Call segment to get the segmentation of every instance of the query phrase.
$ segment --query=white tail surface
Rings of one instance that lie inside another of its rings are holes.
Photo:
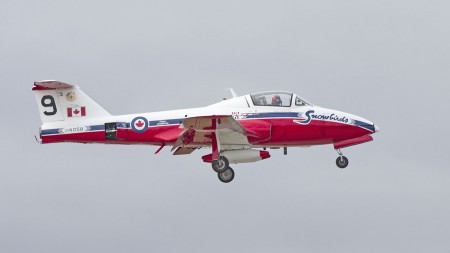
[[[40,116],[43,123],[51,122],[64,121],[73,122],[85,119],[104,117],[112,115],[108,112],[82,91],[78,86],[56,81],[42,81],[40,82],[35,82],[34,85],[33,90],[35,94]]]

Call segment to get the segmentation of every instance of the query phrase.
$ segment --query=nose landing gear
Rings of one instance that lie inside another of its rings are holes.
[[[337,153],[338,151],[339,156],[336,160],[336,164],[339,168],[343,169],[347,167],[349,163],[349,161],[343,154],[340,149],[336,149]]]

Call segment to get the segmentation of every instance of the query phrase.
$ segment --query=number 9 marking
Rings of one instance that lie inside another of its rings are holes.
[[[55,115],[57,113],[57,109],[54,97],[49,95],[46,95],[42,97],[41,102],[42,106],[45,107],[52,107],[53,111],[44,111],[43,113],[48,116]]]

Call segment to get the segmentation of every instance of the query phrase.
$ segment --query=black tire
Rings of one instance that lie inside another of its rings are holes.
[[[222,157],[217,160],[212,161],[212,165],[211,163],[213,169],[216,173],[220,173],[225,171],[229,166],[229,162],[228,161],[225,157]]]
[[[336,164],[339,168],[343,169],[347,167],[349,163],[349,161],[345,156],[341,156],[336,159]]]
[[[234,170],[232,168],[228,167],[224,172],[220,173],[218,173],[218,177],[220,181],[224,183],[228,183],[232,181],[234,179],[235,175]]]

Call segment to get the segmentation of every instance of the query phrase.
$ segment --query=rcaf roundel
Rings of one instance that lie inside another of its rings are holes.
[[[146,118],[144,117],[137,117],[133,119],[131,123],[131,126],[134,132],[138,133],[142,133],[146,131],[148,127],[148,122]]]

